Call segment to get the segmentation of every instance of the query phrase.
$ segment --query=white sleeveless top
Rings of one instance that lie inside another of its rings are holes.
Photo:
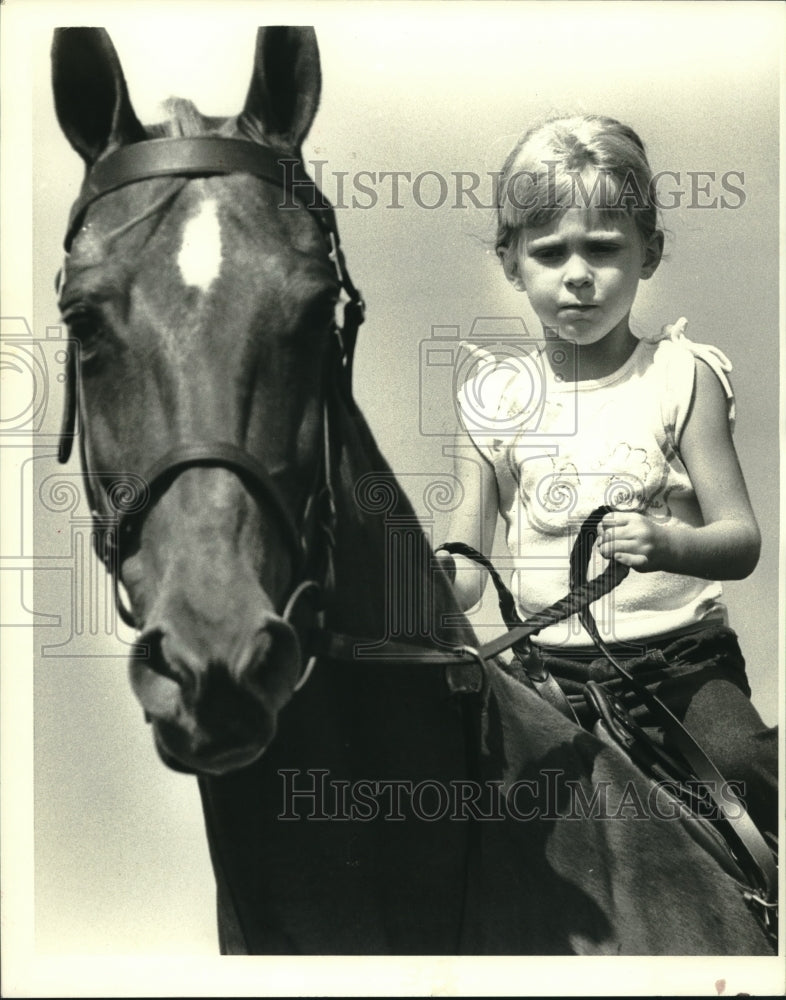
[[[513,570],[511,586],[524,619],[567,594],[569,556],[579,525],[591,511],[602,504],[643,513],[665,524],[700,526],[703,522],[698,502],[677,448],[693,395],[696,357],[711,365],[727,394],[729,421],[734,422],[734,396],[726,374],[732,368],[727,358],[714,347],[692,343],[683,334],[688,321],[682,319],[652,340],[642,339],[621,369],[599,380],[558,382],[542,352],[560,349],[553,341],[530,353],[514,356],[507,347],[502,360],[481,347],[466,344],[462,368],[468,375],[457,395],[462,422],[477,448],[494,467]],[[603,637],[610,641],[633,641],[703,621],[725,620],[721,583],[663,572],[640,573],[633,570],[613,592],[590,607]],[[555,645],[588,645],[592,641],[575,617],[541,631],[534,641]],[[595,551],[587,574],[592,579],[609,563]]]

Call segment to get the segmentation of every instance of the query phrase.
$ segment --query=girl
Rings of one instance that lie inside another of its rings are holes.
[[[654,275],[664,250],[650,168],[642,142],[632,129],[606,116],[553,118],[526,133],[508,156],[499,182],[497,252],[509,282],[526,294],[544,329],[538,351],[502,360],[475,346],[462,368],[471,373],[457,393],[465,440],[457,447],[456,472],[464,488],[464,501],[451,518],[449,537],[490,554],[499,513],[515,568],[512,587],[523,619],[550,605],[567,591],[569,554],[579,525],[594,508],[606,503],[616,511],[603,518],[589,577],[613,559],[633,569],[617,589],[591,609],[608,644],[685,724],[728,780],[734,780],[763,831],[777,833],[777,731],[767,729],[754,709],[736,636],[727,624],[720,580],[747,577],[757,564],[761,539],[731,437],[735,404],[726,373],[731,367],[719,350],[687,340],[683,319],[649,340],[633,334],[629,318],[640,282]],[[583,686],[591,678],[617,687],[616,677],[575,617],[533,636],[533,652],[559,682],[581,719],[584,711]],[[485,581],[473,563],[438,551],[464,610],[479,601]],[[647,725],[647,709],[636,705],[633,716]]]

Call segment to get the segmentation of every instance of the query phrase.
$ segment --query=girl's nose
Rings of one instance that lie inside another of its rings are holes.
[[[585,259],[580,254],[574,254],[567,261],[563,273],[563,279],[565,284],[570,286],[577,287],[591,284],[593,280],[592,272]]]

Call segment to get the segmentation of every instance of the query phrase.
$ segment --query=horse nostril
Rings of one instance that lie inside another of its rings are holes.
[[[158,718],[178,718],[213,731],[258,730],[266,713],[277,713],[291,698],[300,665],[300,646],[293,629],[282,620],[265,611],[242,639],[237,633],[229,637],[203,635],[197,643],[196,636],[187,641],[171,623],[159,619],[142,633],[131,666],[132,685],[143,706]]]
[[[274,641],[273,637],[269,629],[263,629],[255,635],[247,650],[245,659],[249,665],[257,661],[266,660],[271,653]]]
[[[157,674],[174,682],[184,691],[193,689],[195,685],[195,675],[193,667],[188,662],[188,654],[172,636],[162,627],[154,627],[146,630],[141,634],[136,647],[142,654],[140,658],[143,663]]]
[[[264,693],[265,698],[278,708],[287,701],[291,695],[300,665],[300,645],[293,629],[284,621],[268,616],[263,627],[256,631],[238,659],[236,666],[236,674],[243,686],[250,690]]]

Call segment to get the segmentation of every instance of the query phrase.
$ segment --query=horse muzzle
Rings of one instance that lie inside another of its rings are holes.
[[[301,668],[302,654],[297,634],[290,624],[271,612],[262,610],[242,637],[214,635],[196,639],[193,630],[179,630],[172,621],[152,622],[143,630],[129,668],[131,684],[154,731],[157,749],[164,763],[174,769],[221,775],[251,764],[261,755],[275,735],[278,714],[294,691]]]

